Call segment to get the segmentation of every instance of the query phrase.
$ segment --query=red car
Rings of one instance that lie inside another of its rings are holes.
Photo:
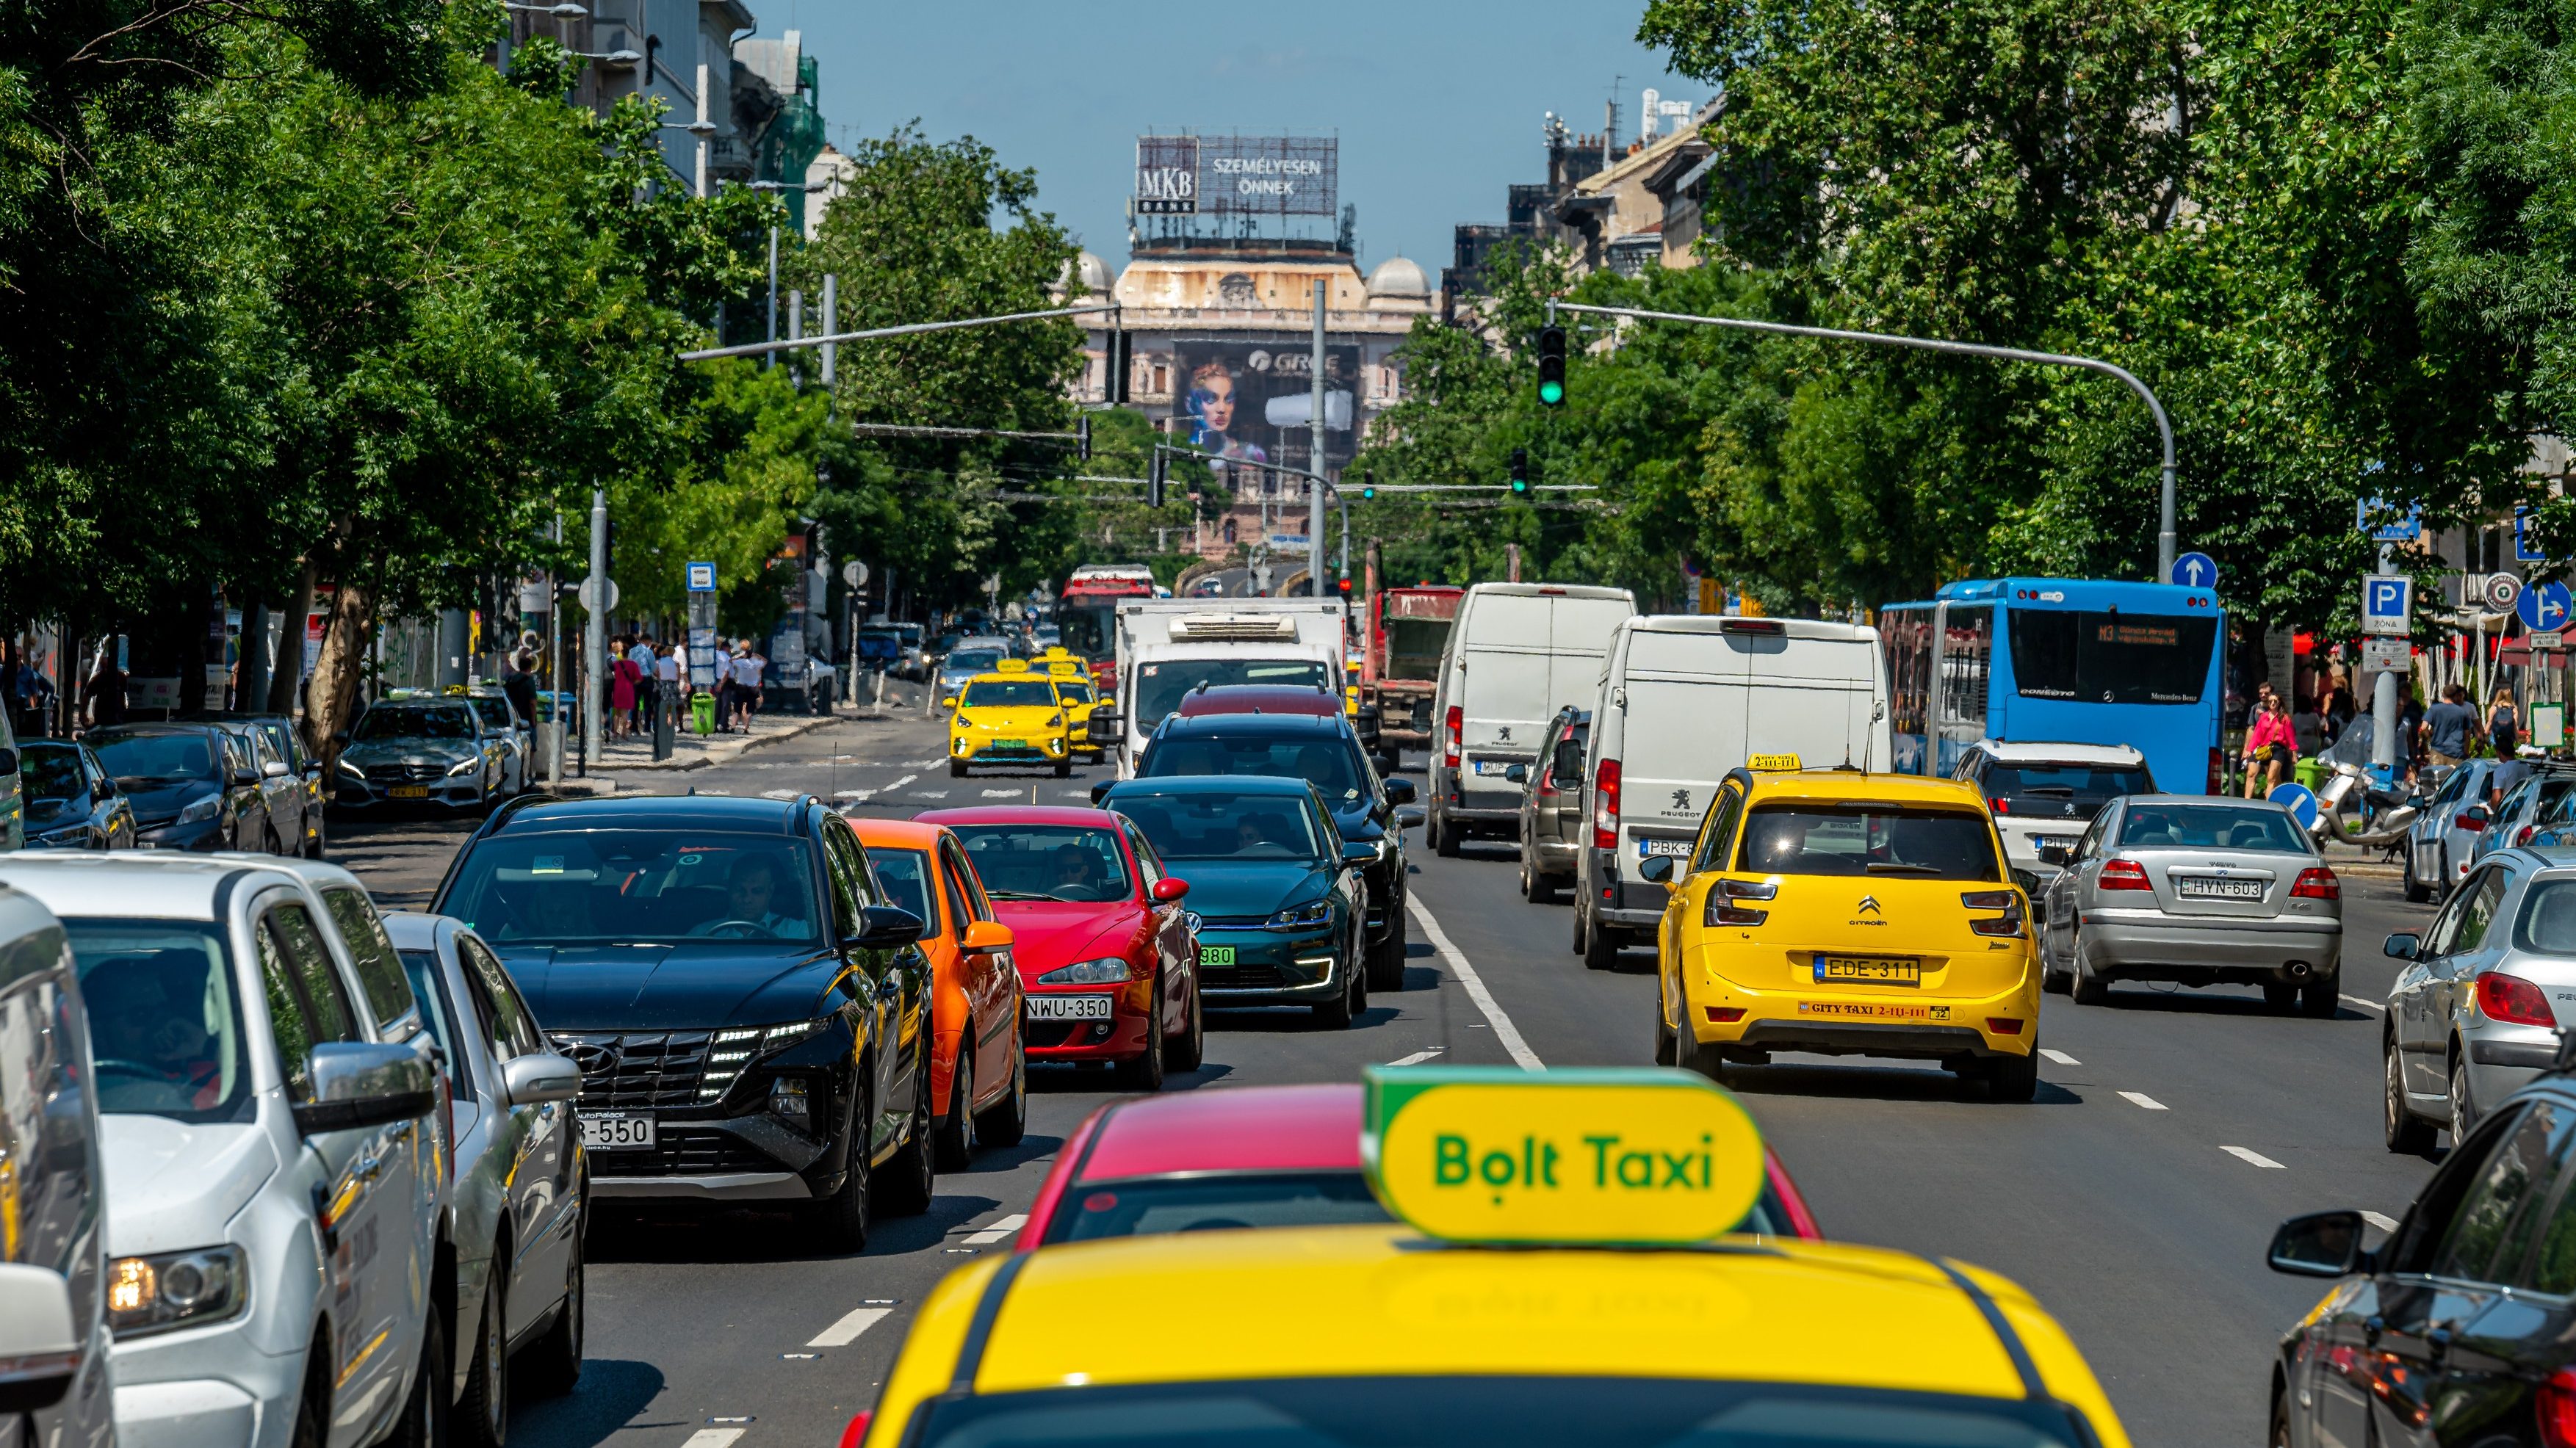
[[[1358,1084],[1203,1089],[1156,1099],[1112,1102],[1093,1111],[1064,1143],[1015,1243],[1021,1252],[1049,1243],[1227,1228],[1318,1225],[1389,1220],[1364,1180],[1359,1151],[1363,1106]],[[1767,1185],[1739,1231],[1811,1239],[1822,1235],[1791,1178],[1766,1147]]]
[[[1028,1062],[1116,1062],[1133,1089],[1159,1090],[1167,1070],[1194,1071],[1202,1060],[1204,1027],[1198,983],[1196,938],[1181,901],[1189,886],[1168,874],[1132,824],[1110,811],[1076,807],[1006,806],[925,812],[916,821],[944,826],[961,842],[1000,923],[1014,931],[1013,957],[1023,988],[1023,1029]]]
[[[1342,701],[1319,689],[1274,685],[1227,685],[1196,688],[1184,695],[1175,712],[1179,717],[1188,718],[1216,714],[1253,713],[1306,715],[1330,717],[1342,712]]]

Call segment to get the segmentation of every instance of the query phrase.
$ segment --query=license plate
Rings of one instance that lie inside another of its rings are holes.
[[[2033,848],[2044,848],[2055,847],[2071,850],[2076,842],[2076,837],[2041,836],[2032,836]]]
[[[1028,1018],[1035,1021],[1106,1020],[1112,1017],[1112,999],[1106,995],[1033,995],[1026,998]]]
[[[1480,760],[1473,761],[1473,774],[1483,777],[1503,777],[1508,771],[1509,763],[1505,761],[1487,760]]]
[[[394,786],[388,790],[389,797],[400,799],[421,799],[428,797],[429,791],[425,786]]]
[[[2179,876],[2173,878],[2177,896],[2184,898],[2260,901],[2266,893],[2266,882],[2254,879],[2226,879]]]
[[[1818,956],[1813,967],[1817,983],[1836,982],[1881,985],[1920,986],[1920,962],[1912,958],[1887,958]]]
[[[649,1115],[583,1112],[579,1119],[584,1149],[595,1151],[618,1150],[649,1150],[656,1146],[656,1119]]]
[[[1669,839],[1641,838],[1637,841],[1639,858],[1671,857],[1676,858],[1688,857],[1693,841],[1686,839]]]
[[[1024,749],[1028,747],[1024,739],[996,739],[993,743],[993,747],[1003,749]]]
[[[1199,963],[1203,966],[1232,966],[1236,964],[1238,948],[1229,946],[1202,946],[1200,950]]]

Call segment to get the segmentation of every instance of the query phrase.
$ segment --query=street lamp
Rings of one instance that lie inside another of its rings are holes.
[[[711,121],[701,119],[684,122],[661,122],[661,127],[667,129],[679,129],[703,138],[716,134],[719,128]]]
[[[586,17],[589,13],[586,7],[578,4],[568,3],[552,5],[538,5],[511,3],[506,0],[502,8],[509,11],[549,15],[559,19],[577,19]]]
[[[779,231],[774,221],[769,232],[767,320],[764,340],[773,343],[777,340],[777,280]],[[830,189],[835,183],[831,181],[803,183],[792,183],[780,181],[753,181],[746,184],[750,189],[775,193],[791,192],[811,194]],[[761,364],[765,371],[773,359],[765,355]]]

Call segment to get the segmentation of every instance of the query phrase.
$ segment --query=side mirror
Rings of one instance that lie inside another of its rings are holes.
[[[2420,937],[2413,933],[2392,933],[2386,937],[2383,943],[2383,954],[2389,957],[2400,960],[2411,961],[2419,957]]]
[[[581,1076],[578,1066],[568,1058],[551,1052],[539,1052],[516,1057],[504,1063],[502,1069],[504,1094],[510,1104],[523,1106],[576,1100],[580,1090]]]
[[[1367,842],[1345,841],[1341,849],[1341,861],[1347,865],[1363,865],[1374,863],[1379,856],[1375,845]]]
[[[92,798],[94,802],[105,802],[115,797],[118,791],[113,779],[103,779],[92,788]]]
[[[2454,818],[2454,824],[2460,829],[2473,832],[2481,831],[2492,821],[2486,805],[2478,804],[2459,811]]]
[[[1507,765],[1505,772],[1505,778],[1510,782],[1517,784],[1526,784],[1528,779],[1528,770],[1526,766],[1518,763]]]
[[[2060,868],[2066,867],[2071,861],[2072,855],[2070,847],[2062,844],[2051,843],[2039,846],[2036,852],[2036,857],[2041,863]]]
[[[1095,744],[1114,744],[1125,735],[1125,722],[1122,714],[1106,705],[1089,715],[1086,724],[1086,739]]]
[[[1093,807],[1100,807],[1107,794],[1117,781],[1113,779],[1096,780],[1089,786],[1089,797]]]
[[[2276,1231],[2267,1255],[2267,1263],[2275,1272],[2333,1279],[2374,1268],[2373,1255],[2362,1248],[2364,1220],[2360,1212],[2348,1209],[2308,1214],[2286,1220]]]
[[[2035,872],[2026,869],[2014,868],[2012,872],[2015,881],[2027,896],[2036,897],[2041,891],[2043,882]]]
[[[344,748],[349,744],[351,737],[346,730],[335,732],[331,737],[331,741],[335,748]]]
[[[1396,827],[1400,830],[1412,829],[1424,825],[1428,813],[1423,807],[1416,805],[1402,805],[1395,812]]]
[[[281,761],[270,760],[262,765],[260,771],[261,777],[265,779],[275,779],[287,777],[291,770]]]
[[[859,932],[848,939],[844,944],[869,949],[898,947],[918,942],[927,932],[927,925],[920,917],[897,906],[878,905],[863,908]]]
[[[304,1135],[372,1126],[421,1116],[435,1108],[435,1067],[426,1053],[404,1044],[368,1042],[329,1042],[313,1046],[308,1063],[313,1099],[292,1109],[299,1132]]]
[[[54,1406],[63,1399],[82,1367],[83,1341],[75,1319],[68,1283],[63,1274],[42,1266],[0,1263],[0,1417],[31,1413]]]
[[[957,698],[953,695],[943,696],[940,702],[940,708],[954,710],[957,705]]]
[[[1395,805],[1412,804],[1418,797],[1416,787],[1413,782],[1407,779],[1396,778],[1383,781],[1383,791],[1388,804]]]
[[[1162,903],[1177,902],[1186,896],[1190,888],[1187,881],[1166,876],[1155,882],[1150,891],[1153,900]]]
[[[1015,941],[1015,934],[1011,928],[996,921],[977,920],[968,923],[960,939],[961,950],[970,953],[987,953],[1011,948]]]
[[[257,772],[245,769],[234,771],[231,776],[232,783],[239,785],[254,785],[260,782],[262,776]]]
[[[1673,876],[1675,861],[1674,857],[1660,855],[1648,857],[1639,864],[1639,876],[1650,882],[1669,885]]]

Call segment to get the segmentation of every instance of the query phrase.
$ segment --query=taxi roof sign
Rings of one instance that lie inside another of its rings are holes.
[[[1748,756],[1746,768],[1756,771],[1799,771],[1803,769],[1802,757],[1794,753],[1759,753]]]
[[[1029,660],[1014,658],[1006,658],[996,662],[994,671],[998,673],[1023,673],[1029,671]]]
[[[1766,1176],[1761,1140],[1754,1122],[1734,1098],[1696,1074],[1666,1069],[1565,1069],[1530,1073],[1508,1067],[1374,1067],[1364,1071],[1363,1159],[1371,1188],[1389,1211],[1430,1237],[1457,1242],[1522,1245],[1667,1246],[1704,1242],[1734,1229],[1757,1200]]]
[[[1078,661],[1069,659],[1046,659],[1047,671],[1051,676],[1061,678],[1078,678],[1085,677],[1089,671]]]

